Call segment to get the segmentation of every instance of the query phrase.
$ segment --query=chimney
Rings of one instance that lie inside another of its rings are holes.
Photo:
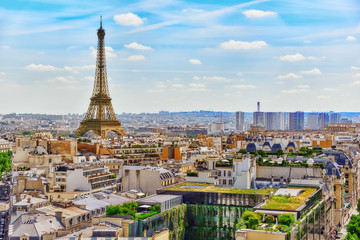
[[[260,102],[257,102],[257,112],[260,112]]]
[[[61,223],[62,222],[62,218],[63,212],[61,211],[57,211],[56,210],[55,215],[58,219]]]
[[[19,193],[17,193],[16,196],[16,202],[17,202],[21,201],[21,197]]]

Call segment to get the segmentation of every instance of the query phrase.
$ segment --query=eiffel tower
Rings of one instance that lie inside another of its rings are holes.
[[[105,47],[104,36],[105,38],[105,31],[102,27],[102,18],[100,21],[100,27],[97,32],[98,40],[97,56],[94,86],[90,104],[85,117],[80,124],[80,126],[75,133],[75,135],[80,136],[91,130],[97,135],[104,139],[106,138],[108,132],[111,131],[115,132],[119,136],[127,136],[121,125],[120,121],[116,118],[111,101],[108,85],[107,76],[106,66]]]

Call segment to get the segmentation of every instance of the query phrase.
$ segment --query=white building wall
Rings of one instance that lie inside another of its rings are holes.
[[[71,192],[75,190],[76,189],[83,191],[90,191],[91,189],[91,185],[92,184],[88,183],[88,178],[84,176],[83,175],[83,169],[73,169],[75,170],[71,170],[67,171],[66,184],[66,192]]]

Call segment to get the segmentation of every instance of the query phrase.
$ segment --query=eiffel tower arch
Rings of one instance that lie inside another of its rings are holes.
[[[102,27],[102,21],[100,21],[100,27],[97,32],[98,39],[97,54],[96,67],[94,85],[92,96],[90,99],[90,104],[88,108],[87,112],[83,120],[80,124],[80,126],[75,133],[75,135],[80,136],[91,130],[97,135],[104,139],[106,138],[108,132],[111,131],[115,132],[119,136],[127,136],[121,125],[120,121],[116,117],[111,101],[108,85],[106,67],[105,44],[104,40],[105,36],[105,31]]]

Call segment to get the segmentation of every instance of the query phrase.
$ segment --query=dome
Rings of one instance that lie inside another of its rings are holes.
[[[311,158],[310,157],[307,161],[308,164],[313,164],[314,162],[315,161]]]

